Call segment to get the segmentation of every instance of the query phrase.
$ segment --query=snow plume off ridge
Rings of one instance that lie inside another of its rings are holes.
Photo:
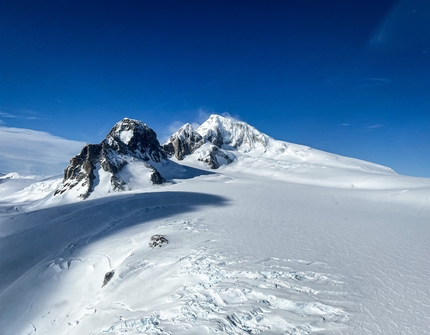
[[[275,140],[243,122],[213,115],[197,129],[186,123],[162,146],[153,130],[140,121],[127,119],[118,122],[100,144],[88,144],[70,162],[62,179],[24,178],[13,174],[0,177],[0,335],[166,334],[241,334],[430,334],[430,259],[428,249],[430,213],[430,180],[398,175],[388,168],[364,161],[323,152],[304,146]]]

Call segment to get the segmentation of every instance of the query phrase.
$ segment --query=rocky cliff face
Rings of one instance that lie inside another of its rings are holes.
[[[195,131],[191,125],[187,123],[182,127],[174,134],[170,137],[169,141],[165,144],[163,146],[164,151],[168,154],[173,155],[179,160],[183,160],[184,157],[191,154],[202,145],[204,144],[203,138],[199,133]]]
[[[118,174],[130,161],[136,160],[144,162],[146,167],[151,171],[150,178],[153,184],[161,184],[164,180],[160,174],[150,163],[159,163],[167,158],[166,154],[162,149],[157,139],[156,133],[145,124],[139,121],[126,118],[116,124],[100,144],[87,144],[78,155],[74,156],[71,160],[69,166],[65,169],[63,183],[62,187],[57,190],[55,194],[61,194],[71,189],[75,189],[79,197],[86,199],[94,189],[100,170],[106,172],[110,177],[110,182],[112,190],[116,191],[125,189],[126,183],[122,180]]]

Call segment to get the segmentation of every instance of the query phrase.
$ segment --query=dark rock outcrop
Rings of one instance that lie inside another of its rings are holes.
[[[203,162],[212,169],[216,169],[223,164],[229,164],[235,160],[235,155],[230,151],[248,152],[252,150],[257,149],[263,152],[267,149],[269,138],[244,122],[236,121],[229,118],[217,115],[212,115],[195,131],[189,123],[185,125],[170,137],[169,141],[163,145],[164,151],[170,155],[174,155],[178,160],[182,160],[186,156],[193,154],[205,145],[204,150],[198,155],[197,159]]]
[[[161,148],[155,132],[145,124],[139,121],[125,118],[114,126],[108,134],[103,142],[106,142],[110,149],[118,154],[135,156],[146,161],[162,162],[160,161],[166,158],[166,154]]]
[[[173,155],[179,160],[183,160],[184,157],[190,155],[204,143],[203,137],[198,133],[194,130],[190,124],[186,124],[179,129],[176,133],[172,135],[167,143],[163,145],[163,148],[166,153]]]
[[[113,270],[108,272],[105,275],[103,282],[102,288],[112,279],[115,273],[115,271]]]
[[[211,146],[211,149],[209,150],[207,155],[201,158],[198,158],[198,160],[203,162],[204,163],[209,167],[212,169],[217,169],[222,165],[219,161],[225,161],[222,163],[228,164],[232,163],[234,160],[228,155],[216,146]]]
[[[166,181],[154,165],[161,163],[172,156],[181,161],[187,156],[195,154],[195,159],[201,161],[211,169],[216,169],[223,165],[230,164],[236,159],[235,152],[247,153],[254,150],[261,152],[267,151],[270,138],[244,122],[236,121],[230,118],[217,115],[212,115],[195,131],[190,124],[186,124],[170,137],[169,141],[162,146],[158,142],[156,133],[142,122],[126,118],[116,124],[100,144],[87,144],[80,153],[71,159],[69,166],[65,169],[63,184],[54,194],[61,194],[74,188],[78,197],[87,198],[102,179],[104,183],[110,177],[108,190],[119,191],[127,189],[127,182],[121,179],[121,173],[126,165],[136,161],[143,162],[146,168],[150,170],[149,180],[154,184],[160,184]]]
[[[156,234],[151,237],[150,240],[149,244],[148,244],[150,248],[161,247],[163,243],[164,244],[168,244],[168,240],[167,239],[164,235]]]
[[[129,161],[136,160],[143,161],[148,169],[152,170],[150,179],[153,184],[160,184],[165,181],[159,172],[150,164],[151,162],[158,163],[166,159],[167,155],[162,149],[157,139],[156,133],[145,124],[139,121],[125,118],[114,126],[103,141],[99,144],[88,144],[82,149],[80,153],[72,158],[69,165],[64,172],[63,185],[55,193],[55,195],[63,193],[73,188],[79,187],[78,196],[85,199],[89,196],[94,189],[97,170],[101,169],[111,174],[110,181],[113,191],[120,191],[126,188],[125,182],[117,175]]]

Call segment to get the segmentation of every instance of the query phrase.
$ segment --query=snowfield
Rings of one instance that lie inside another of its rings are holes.
[[[262,155],[236,154],[236,161],[212,171],[190,156],[179,162],[172,158],[167,165],[155,167],[164,175],[170,170],[169,181],[161,186],[154,186],[139,178],[142,167],[138,163],[129,165],[123,173],[135,188],[123,193],[95,191],[87,200],[72,201],[70,196],[52,197],[61,180],[56,178],[24,184],[21,189],[11,188],[0,195],[0,335],[31,334],[219,334],[429,334],[430,328],[430,179],[401,176],[387,168],[361,161],[311,150],[303,151],[301,146],[290,145],[287,152]],[[149,247],[151,235],[162,234],[169,242],[154,248]],[[114,276],[102,287],[105,275],[112,270]],[[1,180],[0,189],[5,189],[11,180]]]

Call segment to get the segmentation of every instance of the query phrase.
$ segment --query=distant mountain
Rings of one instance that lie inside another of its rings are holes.
[[[237,151],[246,153],[252,150],[265,151],[270,140],[270,137],[260,132],[253,127],[243,122],[238,121],[234,121],[228,118],[217,115],[212,115],[195,131],[190,124],[187,124],[173,134],[167,143],[163,145],[164,150],[168,153],[175,156],[178,160],[182,160],[186,156],[192,154],[200,149],[197,159],[203,162],[210,168],[215,169],[221,165],[233,162],[236,158],[232,151]]]
[[[240,159],[250,159],[283,162],[287,162],[290,167],[294,167],[306,165],[311,165],[316,167],[354,169],[364,170],[375,173],[394,173],[390,168],[376,164],[352,158],[345,157],[317,150],[310,147],[277,140],[259,131],[247,123],[218,115],[211,115],[204,123],[195,130],[190,124],[186,124],[174,134],[170,138],[163,146],[165,152],[180,161],[191,155],[191,160],[203,161],[210,169],[216,169],[223,165],[227,165]]]
[[[9,172],[11,173],[3,174],[5,173],[0,173],[0,179],[4,180],[9,179],[35,179],[38,177],[35,175],[31,175],[25,176],[20,174],[16,172]]]
[[[126,118],[117,123],[100,144],[87,144],[78,155],[74,156],[65,170],[62,186],[55,191],[56,196],[67,192],[84,199],[95,191],[103,195],[107,193],[132,189],[135,182],[141,185],[161,184],[174,175],[169,169],[176,171],[181,168],[182,161],[203,163],[203,168],[216,169],[223,165],[228,165],[239,160],[249,160],[247,167],[251,167],[258,162],[266,162],[264,168],[269,170],[274,161],[289,169],[295,169],[302,166],[313,166],[319,168],[335,168],[364,170],[375,173],[394,173],[391,169],[376,164],[323,152],[309,147],[276,140],[258,130],[246,123],[218,115],[211,115],[202,125],[195,129],[188,123],[175,132],[165,144],[160,145],[156,133],[143,122]],[[171,162],[171,160],[177,161],[179,165]]]

